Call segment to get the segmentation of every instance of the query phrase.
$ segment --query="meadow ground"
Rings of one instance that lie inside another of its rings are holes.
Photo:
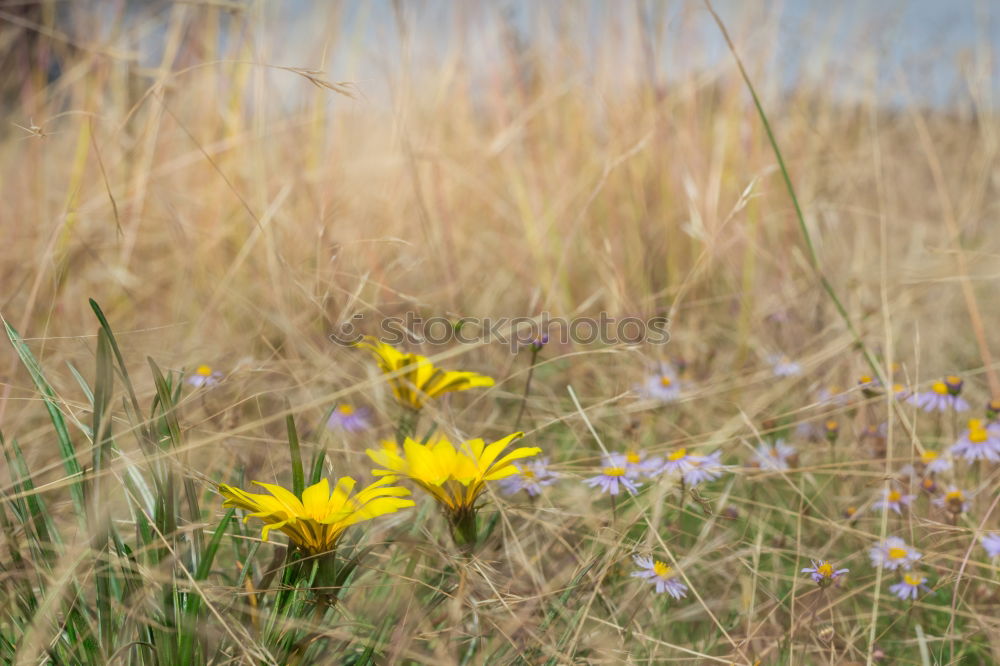
[[[0,660],[20,664],[561,664],[566,663],[983,664],[1000,662],[1000,493],[1000,384],[997,379],[999,123],[991,104],[990,51],[971,44],[969,60],[954,63],[956,91],[946,107],[917,102],[918,71],[878,75],[878,49],[856,51],[857,71],[873,73],[862,94],[845,100],[838,69],[791,88],[770,46],[772,5],[722,15],[745,66],[745,79],[704,4],[622,3],[594,23],[575,4],[547,5],[526,37],[524,21],[483,3],[449,24],[446,44],[415,22],[424,5],[389,3],[379,32],[352,32],[339,2],[310,19],[331,37],[293,62],[269,58],[269,3],[179,2],[141,3],[0,3],[0,184],[0,311],[6,326],[0,358]],[[486,340],[484,320],[547,316],[571,321],[644,321],[642,335],[611,326],[599,337],[502,325]],[[725,54],[710,67],[678,68],[710,28]],[[374,76],[347,80],[353,56],[375,62]],[[842,44],[817,42],[803,51],[814,65]],[[402,321],[411,329],[388,348],[355,336],[399,334]]]

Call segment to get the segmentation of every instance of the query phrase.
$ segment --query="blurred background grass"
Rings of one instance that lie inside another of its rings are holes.
[[[383,317],[409,311],[447,318],[552,315],[672,316],[668,346],[551,346],[537,375],[526,421],[532,437],[568,474],[585,476],[600,454],[564,388],[571,384],[611,449],[639,441],[655,452],[679,443],[712,443],[743,456],[738,440],[756,428],[816,419],[815,389],[851,385],[867,368],[811,271],[793,210],[751,99],[707,12],[700,3],[41,2],[0,2],[0,92],[6,121],[0,129],[0,314],[21,333],[43,366],[65,412],[84,419],[88,403],[66,362],[89,373],[97,330],[87,298],[101,302],[131,363],[152,355],[164,371],[209,364],[228,375],[223,387],[183,402],[189,471],[205,479],[288,479],[283,400],[290,401],[308,440],[322,440],[322,416],[338,398],[371,405],[380,416],[376,432],[333,441],[339,473],[367,474],[364,446],[392,430],[384,387],[361,383],[375,377],[367,358],[330,343],[327,334],[359,312],[368,331]],[[718,6],[770,116],[825,272],[869,348],[903,362],[910,383],[959,371],[977,409],[990,395],[969,304],[990,340],[997,326],[997,214],[996,21],[990,3],[866,3],[724,3]],[[782,596],[795,555],[808,558],[792,506],[773,488],[758,496],[738,487],[738,504],[755,516],[743,535],[720,536],[695,525],[685,551],[711,553],[725,544],[733,582],[709,584],[702,596],[717,615],[733,614],[740,638],[821,645],[796,635],[803,611]],[[527,510],[539,532],[517,531],[522,572],[509,572],[513,593],[549,602],[565,582],[557,569],[584,560],[570,555],[580,531],[593,534],[594,553],[638,537],[606,524],[605,510],[551,513],[556,505],[589,507],[595,498],[567,480],[555,505]],[[51,484],[52,510],[68,513],[61,466],[37,394],[12,349],[0,353],[0,429],[17,436],[37,485]],[[509,433],[527,368],[502,345],[473,346],[449,362],[497,376],[499,386],[483,396],[462,396],[442,407],[448,427],[485,436]],[[842,508],[879,489],[883,461],[837,462],[814,490],[824,511],[813,526],[812,547],[822,547]],[[588,645],[585,659],[618,661],[634,640],[652,662],[663,648],[611,605],[584,612],[573,645]],[[654,360],[685,359],[693,397],[670,417],[634,405],[629,392]],[[418,659],[456,660],[435,619],[400,625]],[[737,659],[701,615],[667,641]],[[859,592],[857,617],[846,611],[847,656],[865,659],[870,590]],[[494,647],[535,621],[513,608],[487,640]],[[765,360],[776,352],[803,362],[804,376],[776,381]],[[997,627],[972,608],[966,632],[997,642]],[[747,573],[737,562],[783,559],[784,574]],[[155,394],[145,372],[135,373],[139,394]],[[705,608],[695,605],[669,612],[690,618]]]

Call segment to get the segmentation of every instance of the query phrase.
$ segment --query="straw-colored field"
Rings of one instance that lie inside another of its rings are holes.
[[[993,110],[989,42],[970,42],[966,60],[944,61],[956,84],[946,104],[921,98],[921,72],[880,67],[881,48],[831,40],[803,34],[798,64],[774,57],[781,3],[725,3],[718,9],[735,54],[704,3],[523,4],[514,15],[488,3],[302,3],[290,23],[271,2],[0,2],[0,312],[7,327],[0,350],[0,662],[22,664],[845,664],[987,664],[1000,662],[1000,443],[998,363],[1000,216],[1000,121]],[[844,96],[844,70],[824,65],[843,52],[863,84]],[[804,62],[824,78],[789,77]]]

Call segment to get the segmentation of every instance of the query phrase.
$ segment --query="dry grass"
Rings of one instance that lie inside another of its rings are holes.
[[[534,16],[538,48],[487,4],[470,11],[491,38],[457,24],[445,48],[429,56],[419,9],[406,2],[379,30],[399,40],[400,52],[352,29],[335,5],[318,15],[332,51],[379,63],[381,78],[328,84],[320,49],[296,63],[272,62],[260,46],[270,30],[267,2],[229,14],[216,3],[173,3],[144,10],[121,29],[157,26],[158,63],[142,68],[119,41],[97,39],[98,8],[70,7],[61,19],[0,8],[0,48],[59,60],[62,75],[48,82],[42,69],[8,69],[2,85],[6,121],[0,131],[1,315],[24,336],[53,386],[82,463],[90,460],[90,404],[67,363],[92,378],[97,325],[87,299],[100,303],[116,332],[143,406],[156,394],[145,356],[168,372],[211,363],[228,377],[211,391],[185,391],[178,407],[184,445],[166,458],[201,488],[204,527],[210,532],[223,514],[211,483],[290,479],[284,416],[294,414],[307,451],[328,445],[330,473],[370,476],[364,448],[393,432],[395,405],[367,355],[330,343],[327,334],[359,312],[365,331],[404,311],[443,317],[671,315],[669,345],[548,345],[538,360],[523,426],[565,477],[538,500],[494,496],[503,516],[492,541],[470,560],[457,557],[442,521],[427,500],[364,531],[373,548],[337,610],[313,620],[322,651],[304,660],[339,664],[375,641],[381,663],[711,663],[838,663],[871,661],[881,650],[900,663],[993,663],[1000,653],[995,566],[973,540],[996,526],[997,467],[956,467],[955,480],[977,490],[972,509],[955,522],[922,497],[902,519],[870,511],[849,522],[842,511],[870,504],[902,464],[923,450],[951,445],[962,424],[897,409],[885,448],[858,435],[888,417],[890,401],[853,392],[849,406],[820,405],[820,387],[853,386],[868,367],[810,267],[801,233],[761,123],[732,61],[701,72],[649,60],[646,46],[683,53],[700,45],[642,34],[643,11],[634,6],[593,26],[572,6]],[[767,58],[767,12],[728,25],[762,94],[825,273],[868,349],[913,386],[958,372],[976,414],[989,397],[989,365],[973,330],[997,331],[998,122],[980,89],[943,111],[910,104],[886,109],[882,90],[849,104],[814,86],[776,93],[784,71]],[[37,490],[25,492],[13,467],[0,476],[11,527],[0,563],[0,635],[18,643],[18,663],[43,662],[66,610],[69,580],[88,587],[96,569],[88,535],[75,530],[68,480],[37,390],[11,348],[0,354],[0,426],[8,443],[16,437]],[[679,503],[677,491],[663,483],[615,508],[580,482],[597,468],[602,449],[722,449],[727,464],[746,464],[758,435],[784,435],[800,450],[799,468],[775,475],[744,468]],[[234,582],[253,529],[226,539],[204,589],[200,661],[268,661],[261,622],[248,610],[276,546],[263,544],[246,585]],[[446,431],[496,438],[513,430],[529,356],[495,344],[422,348],[424,354],[458,351],[444,363],[496,376],[497,387],[436,402],[432,415]],[[935,593],[909,605],[894,599],[864,552],[882,534],[897,534],[918,546]],[[40,495],[64,533],[58,557],[42,574],[35,554],[15,566],[5,552],[28,549],[10,502]],[[629,577],[631,552],[675,558],[693,591],[684,602],[666,602]],[[172,568],[143,568],[148,585],[128,606],[115,660],[151,663],[150,655],[134,647]],[[662,408],[637,399],[634,389],[652,362],[684,358],[689,389],[680,403]],[[374,408],[376,429],[343,437],[322,428],[324,413],[342,399]],[[798,570],[823,556],[852,569],[842,586],[820,591]],[[139,456],[118,384],[113,398],[116,445],[132,461]],[[670,35],[712,26],[702,6],[690,2],[673,19]],[[24,615],[10,609],[39,575],[50,583],[40,608]],[[794,428],[838,419],[837,445],[805,440]],[[136,534],[126,495],[105,504],[128,541]],[[766,361],[775,352],[801,361],[802,376],[775,379]],[[120,480],[127,458],[117,457],[107,473]]]

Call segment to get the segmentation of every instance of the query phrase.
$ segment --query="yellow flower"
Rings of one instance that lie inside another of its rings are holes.
[[[388,375],[394,375],[389,380],[395,397],[404,405],[416,410],[421,409],[427,399],[437,397],[447,392],[464,390],[472,388],[493,386],[494,382],[492,378],[469,371],[445,371],[434,366],[428,358],[417,354],[401,352],[393,347],[368,336],[364,342],[360,342],[357,346],[365,348],[372,352],[382,372]]]
[[[367,455],[378,465],[385,469],[372,469],[372,475],[397,475],[409,478],[435,498],[447,511],[456,514],[473,511],[475,502],[485,489],[485,483],[517,474],[518,470],[511,462],[536,455],[542,451],[536,447],[520,447],[500,458],[501,452],[514,440],[523,436],[520,431],[488,445],[481,439],[468,440],[456,448],[444,435],[426,444],[421,444],[408,437],[404,440],[402,453],[396,443],[391,441],[384,442],[381,450],[367,449]]]
[[[221,483],[218,490],[226,498],[223,507],[244,509],[249,512],[244,519],[260,518],[265,524],[262,530],[262,539],[267,542],[269,532],[274,529],[284,532],[294,544],[313,555],[334,550],[341,535],[348,526],[414,505],[413,500],[400,498],[410,492],[402,487],[388,485],[395,481],[394,477],[386,476],[363,489],[352,497],[351,493],[356,483],[351,477],[340,477],[331,493],[328,481],[324,479],[303,491],[301,500],[288,490],[280,486],[254,481],[272,495],[252,493]]]

